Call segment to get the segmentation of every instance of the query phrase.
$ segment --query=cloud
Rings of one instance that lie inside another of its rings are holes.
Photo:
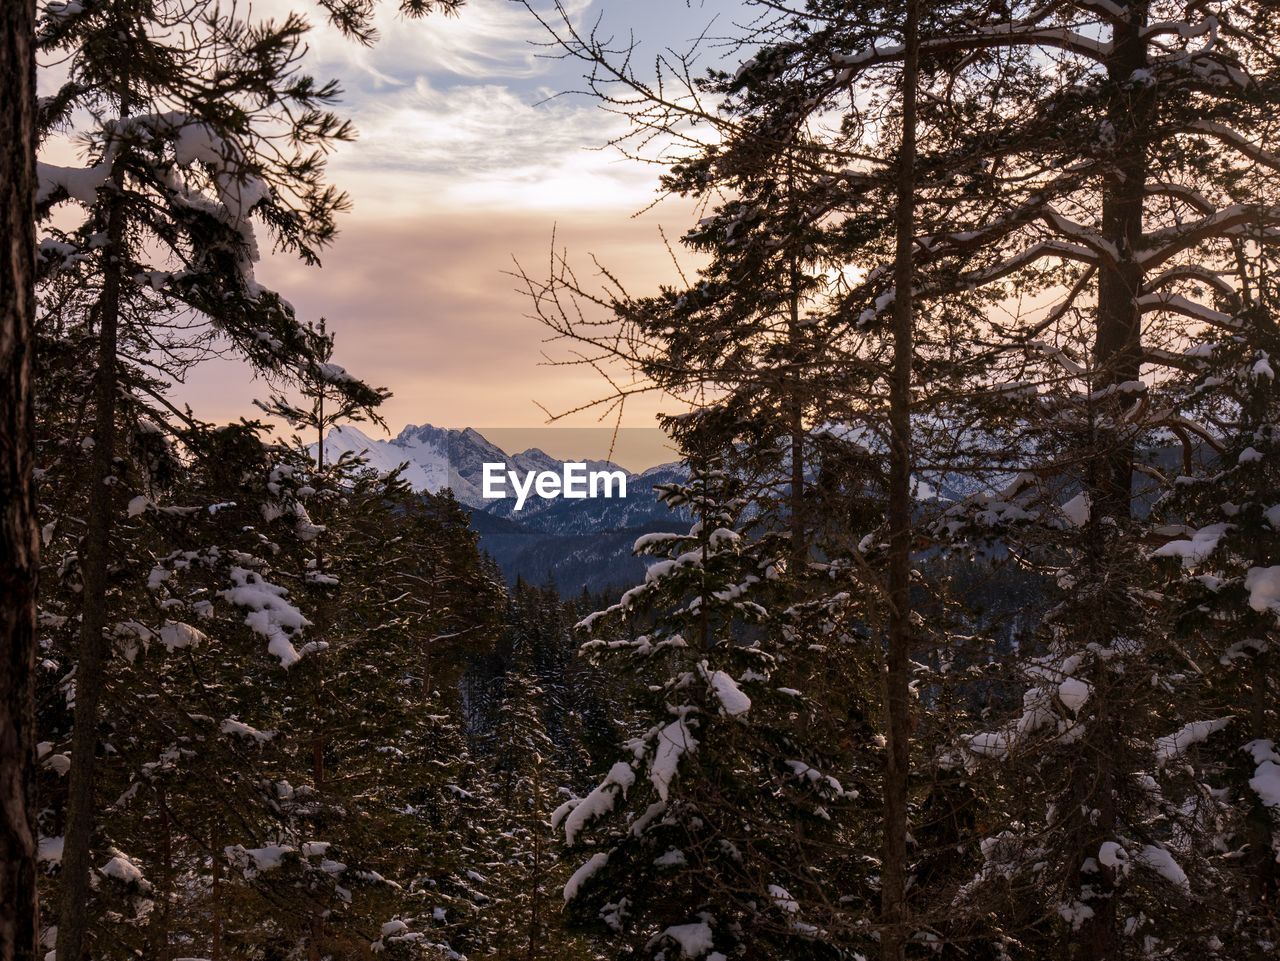
[[[547,98],[576,84],[577,65],[543,58],[543,30],[521,4],[510,0],[469,0],[460,17],[407,21],[385,12],[379,14],[382,39],[374,48],[360,48],[321,23],[319,10],[306,69],[319,78],[337,75],[348,92],[338,111],[353,118],[361,139],[334,152],[330,180],[353,196],[355,212],[340,222],[342,233],[318,272],[282,257],[267,258],[257,275],[296,305],[303,320],[326,316],[338,336],[338,361],[359,375],[396,393],[383,412],[394,428],[406,423],[525,427],[545,420],[535,400],[558,412],[578,406],[607,390],[599,375],[587,367],[544,367],[545,330],[525,316],[531,307],[506,275],[513,254],[536,270],[546,263],[553,228],[589,279],[591,252],[640,292],[676,279],[658,232],[658,222],[675,238],[692,222],[688,205],[669,201],[639,220],[629,216],[656,197],[657,169],[623,158],[606,143],[625,129],[625,121],[583,98]],[[268,392],[242,365],[214,361],[200,367],[179,393],[202,416],[219,421],[252,414],[250,399]],[[703,16],[680,20],[685,0],[654,0],[645,4],[609,7],[614,21],[645,17],[648,30],[696,31]],[[654,396],[630,404],[628,424],[649,424],[662,401]],[[296,0],[257,0],[257,14],[296,9]],[[566,4],[574,16],[593,18],[600,1],[576,0]]]
[[[563,100],[538,103],[539,95],[529,95],[501,85],[479,84],[440,89],[421,77],[410,87],[386,94],[360,113],[360,140],[338,152],[333,163],[334,178],[349,186],[359,204],[403,213],[406,203],[425,208],[463,206],[561,208],[610,206],[635,209],[653,198],[656,179],[653,169],[624,159],[607,144],[610,137],[622,132],[625,123],[592,105],[574,104]]]
[[[346,90],[337,111],[354,119],[360,139],[338,147],[331,162],[332,178],[353,195],[360,217],[402,216],[407,209],[532,207],[538,209],[615,208],[631,212],[653,200],[656,177],[652,168],[627,160],[608,143],[626,131],[626,120],[603,110],[597,102],[578,95],[560,96],[560,91],[580,85],[580,64],[549,55],[546,32],[522,3],[511,0],[469,0],[458,17],[433,16],[409,21],[395,13],[395,2],[380,4],[377,19],[382,36],[376,46],[365,48],[344,38],[315,11],[306,68],[319,77],[337,76]],[[595,20],[600,0],[566,0],[564,7],[572,20]],[[294,0],[266,0],[256,13],[278,14],[294,6]],[[552,0],[534,0],[534,8],[555,17]]]
[[[364,47],[347,39],[326,22],[323,10],[313,4],[308,17],[314,28],[308,39],[310,50],[309,67],[322,75],[336,73],[344,77],[354,98],[362,98],[363,92],[409,83],[421,75],[444,76],[469,81],[519,80],[546,74],[553,67],[541,45],[546,33],[523,4],[512,0],[469,0],[456,18],[437,14],[419,19],[408,19],[397,12],[398,2],[380,2],[374,21],[380,37],[374,46]],[[258,0],[256,12],[277,17],[299,8],[295,0]],[[564,7],[575,23],[586,13],[593,0],[564,0]],[[534,9],[554,15],[554,4],[548,0],[534,0]]]

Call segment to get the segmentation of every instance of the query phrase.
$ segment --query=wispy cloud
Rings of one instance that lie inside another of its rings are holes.
[[[338,335],[338,356],[354,373],[395,391],[384,413],[392,425],[429,421],[447,425],[528,426],[544,420],[535,400],[564,411],[598,396],[606,386],[591,369],[543,366],[544,330],[525,316],[530,308],[505,275],[514,255],[534,267],[545,264],[552,233],[587,265],[592,252],[640,291],[676,278],[657,228],[661,221],[677,237],[690,220],[686,205],[666,204],[638,221],[629,217],[656,196],[657,171],[604,148],[624,122],[583,98],[553,98],[555,92],[577,86],[576,65],[545,58],[544,30],[521,4],[512,0],[469,0],[459,18],[407,21],[385,11],[378,16],[382,39],[374,48],[361,48],[318,25],[307,67],[316,77],[338,76],[346,91],[342,112],[354,119],[361,139],[336,151],[331,168],[334,182],[352,195],[356,210],[341,223],[342,234],[319,271],[273,257],[258,272],[311,320],[325,315]],[[623,30],[631,18],[675,38],[696,35],[710,11],[682,0],[647,0],[643,3],[568,0],[570,15],[593,21],[601,9]],[[248,400],[263,393],[243,369],[217,363],[198,372],[184,391],[198,411],[222,419],[252,413]],[[649,397],[632,405],[628,424],[650,424],[660,400]],[[257,14],[296,9],[296,0],[257,0]]]
[[[311,63],[318,73],[327,70],[345,77],[350,94],[362,98],[364,92],[407,83],[422,75],[441,76],[465,82],[517,81],[547,74],[554,64],[545,57],[544,32],[521,3],[511,0],[469,0],[459,17],[432,16],[424,19],[407,19],[398,13],[394,2],[380,4],[374,21],[380,36],[376,45],[367,48],[352,43],[324,21],[323,13],[317,6],[309,17],[315,27],[309,39]],[[297,8],[296,0],[259,0],[258,10],[276,15]],[[579,21],[592,6],[592,0],[564,0],[563,6],[573,20]],[[555,5],[547,0],[535,0],[535,9],[551,13]]]
[[[610,137],[623,131],[622,121],[592,106],[561,101],[539,102],[537,95],[494,84],[476,84],[440,89],[423,76],[408,87],[389,93],[368,104],[360,116],[360,141],[339,153],[334,164],[335,177],[350,184],[357,198],[382,210],[405,210],[405,201],[432,206],[530,207],[565,210],[582,207],[638,207],[653,196],[655,178],[652,169],[625,160],[606,146]]]

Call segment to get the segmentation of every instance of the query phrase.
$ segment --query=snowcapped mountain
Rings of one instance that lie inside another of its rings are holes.
[[[488,501],[481,496],[484,463],[499,463],[523,476],[530,471],[562,472],[564,462],[536,448],[510,455],[475,430],[408,425],[393,440],[376,440],[352,425],[332,429],[324,440],[324,458],[328,463],[347,453],[362,455],[372,469],[383,473],[404,464],[404,478],[414,489],[436,493],[449,486],[459,502],[472,509],[472,526],[480,536],[480,547],[494,557],[510,580],[518,576],[539,584],[552,579],[566,595],[588,588],[593,591],[628,586],[643,578],[646,563],[630,553],[633,543],[642,534],[657,530],[685,531],[689,522],[672,514],[654,496],[653,485],[683,478],[685,469],[679,464],[659,465],[638,474],[627,472],[626,497],[571,500],[530,497],[519,512],[514,511],[514,497]],[[588,470],[623,470],[607,461],[586,461]]]
[[[394,441],[374,440],[354,426],[333,427],[324,440],[324,461],[330,464],[346,454],[355,454],[363,457],[370,468],[380,473],[386,473],[404,464],[406,481],[416,490],[438,491],[447,485],[448,463],[446,453],[441,449],[434,458],[423,451],[416,451],[412,454]]]
[[[514,517],[514,498],[486,501],[482,496],[483,464],[498,463],[522,476],[531,471],[560,473],[565,462],[535,448],[509,455],[473,428],[457,429],[441,428],[430,425],[408,425],[392,440],[376,440],[350,425],[332,429],[324,441],[325,460],[330,462],[345,453],[361,454],[375,471],[388,471],[405,464],[405,478],[414,489],[435,493],[449,486],[460,503],[500,516]],[[647,476],[669,473],[672,465],[662,465],[640,474],[628,473],[628,501],[633,489],[651,499],[652,483],[645,483]],[[517,519],[525,520],[537,514],[577,503],[529,497]],[[599,460],[587,460],[587,470],[624,470],[615,464]]]
[[[471,428],[457,430],[424,425],[408,425],[391,441],[372,439],[356,427],[348,425],[332,429],[324,440],[325,459],[332,460],[345,453],[359,454],[365,458],[372,469],[383,472],[404,464],[404,478],[416,490],[436,493],[449,486],[459,501],[471,507],[483,508],[480,481],[483,462],[500,462],[515,467],[516,461]],[[542,462],[552,460],[540,451],[532,451],[520,456],[523,461],[537,463],[542,470]]]

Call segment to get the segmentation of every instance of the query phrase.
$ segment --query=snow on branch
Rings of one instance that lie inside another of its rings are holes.
[[[553,829],[563,826],[567,846],[573,845],[581,832],[590,822],[611,812],[619,799],[624,798],[635,781],[635,772],[628,763],[620,761],[614,764],[603,781],[584,798],[567,801],[554,811],[550,822]]]
[[[571,902],[590,878],[605,866],[608,860],[608,852],[597,852],[576,870],[567,881],[563,889],[563,898],[566,903]]]
[[[933,38],[922,41],[920,45],[922,53],[947,53],[959,51],[1014,47],[1052,47],[1103,63],[1113,52],[1113,45],[1084,35],[1064,26],[1039,26],[1024,20],[983,27],[967,35]],[[869,49],[834,58],[834,63],[843,69],[836,83],[847,82],[858,72],[874,66],[901,60],[905,49],[900,43],[879,47],[873,44]]]
[[[1280,226],[1280,208],[1251,204],[1233,204],[1192,223],[1155,231],[1146,236],[1142,255],[1137,258],[1139,264],[1145,271],[1158,266],[1185,250],[1192,248],[1206,240],[1239,234],[1245,227],[1247,236],[1256,237],[1272,232],[1268,229]]]
[[[291,642],[311,623],[287,598],[287,589],[266,581],[257,573],[238,566],[231,568],[230,574],[235,586],[220,593],[231,604],[250,609],[243,622],[257,633],[268,639],[268,652],[279,659],[283,667],[289,668],[303,657]]]
[[[1027,342],[1027,347],[1041,353],[1055,362],[1072,377],[1083,377],[1088,373],[1087,369],[1072,358],[1060,346],[1039,340]]]
[[[1065,216],[1051,206],[1046,205],[1041,215],[1041,219],[1056,232],[1074,242],[1107,257],[1114,262],[1120,259],[1119,254],[1114,245],[1097,233]]]
[[[1169,182],[1155,182],[1146,185],[1146,193],[1150,196],[1168,196],[1180,201],[1206,215],[1211,214],[1217,209],[1215,205],[1205,197],[1202,193],[1187,185]]]
[[[1246,571],[1245,588],[1250,593],[1248,604],[1251,609],[1260,613],[1270,612],[1280,617],[1280,566],[1254,567]]]
[[[1198,54],[1207,53],[1215,47],[1218,39],[1219,22],[1216,16],[1211,15],[1195,25],[1185,21],[1161,21],[1146,26],[1141,32],[1142,39],[1148,39],[1163,35],[1175,35],[1185,41],[1208,35],[1209,39],[1204,47],[1193,53]]]
[[[739,717],[746,714],[751,708],[752,701],[740,688],[735,680],[728,673],[718,670],[709,670],[705,660],[699,663],[699,670],[719,702],[724,714],[730,717]]]
[[[208,124],[196,117],[179,110],[160,113],[139,115],[128,119],[127,127],[146,130],[156,135],[173,139],[174,161],[179,168],[188,168],[200,162],[210,170],[212,182],[229,223],[234,226],[243,222],[252,208],[270,195],[270,189],[264,180],[253,172],[241,146],[220,135]]]
[[[1184,892],[1189,892],[1190,886],[1187,876],[1168,850],[1155,844],[1147,844],[1134,857],[1135,862],[1159,875],[1170,884]]]
[[[1190,125],[1191,130],[1212,136],[1252,160],[1274,170],[1280,170],[1280,156],[1255,145],[1240,133],[1224,124],[1206,120],[1199,120]]]
[[[1258,739],[1247,743],[1240,749],[1250,754],[1257,766],[1255,776],[1249,780],[1250,786],[1258,796],[1262,804],[1267,807],[1280,807],[1280,755],[1275,750],[1275,743],[1268,739]]]
[[[1142,313],[1165,311],[1179,314],[1222,327],[1234,328],[1240,326],[1232,315],[1209,307],[1177,294],[1161,291],[1140,296],[1135,300]]]
[[[85,168],[59,166],[37,161],[37,182],[36,206],[41,206],[62,195],[88,206],[95,202],[98,189],[105,185],[111,173],[113,162],[112,156],[110,152],[105,158],[93,166]]]
[[[1144,294],[1153,293],[1163,286],[1181,281],[1188,281],[1205,284],[1225,297],[1234,297],[1238,295],[1237,289],[1223,277],[1222,273],[1198,264],[1189,264],[1173,267],[1144,283]]]
[[[971,288],[1005,277],[1039,260],[1053,258],[1076,261],[1094,267],[1098,261],[1097,255],[1086,247],[1054,240],[1039,242],[1000,263],[961,277],[964,286]]]
[[[697,748],[699,743],[693,736],[686,719],[686,711],[682,709],[679,717],[658,731],[655,740],[653,757],[650,766],[650,779],[662,801],[668,801],[670,787],[677,773],[680,760],[684,755],[693,753]]]
[[[1182,756],[1193,745],[1204,742],[1213,734],[1224,728],[1233,720],[1232,715],[1218,719],[1190,722],[1172,734],[1156,739],[1154,750],[1157,762],[1162,767],[1169,762]]]

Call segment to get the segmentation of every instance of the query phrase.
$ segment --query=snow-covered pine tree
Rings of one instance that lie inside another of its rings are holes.
[[[351,129],[328,110],[337,87],[317,83],[298,68],[306,22],[294,14],[276,22],[245,20],[207,5],[121,1],[88,4],[50,3],[39,24],[38,45],[65,66],[65,80],[40,103],[41,132],[65,154],[76,140],[89,161],[84,167],[40,163],[37,213],[46,222],[38,262],[47,287],[57,287],[58,314],[92,347],[98,373],[86,389],[93,457],[79,574],[83,578],[80,654],[77,660],[76,734],[63,874],[62,947],[72,957],[82,952],[88,895],[95,732],[100,697],[114,520],[123,505],[115,479],[121,453],[118,431],[133,431],[120,398],[140,389],[165,406],[160,391],[213,343],[228,344],[264,372],[285,377],[303,372],[331,381],[336,393],[355,406],[374,406],[379,394],[318,357],[286,302],[254,281],[252,266],[258,255],[253,221],[267,228],[276,244],[314,262],[317,249],[330,239],[345,198],[323,183],[324,153],[333,141],[348,138]],[[369,40],[372,5],[336,0],[322,5],[343,29]],[[75,200],[85,211],[84,220],[47,219],[53,206]],[[412,15],[459,4],[410,1],[403,6]],[[126,377],[120,366],[132,364],[155,378]]]
[[[553,946],[548,921],[555,906],[551,846],[546,828],[559,777],[551,764],[555,747],[546,733],[543,720],[543,692],[530,676],[527,657],[519,657],[501,680],[502,689],[493,734],[490,787],[499,821],[492,836],[490,876],[496,876],[502,887],[500,914],[503,928],[497,932],[498,950],[511,956],[535,959],[550,953],[562,956]]]
[[[742,505],[733,492],[738,483],[730,472],[707,466],[694,469],[688,482],[659,488],[664,501],[695,518],[689,535],[648,534],[636,548],[657,558],[644,583],[625,594],[616,605],[583,621],[593,638],[582,647],[585,655],[621,663],[648,685],[640,695],[651,704],[643,733],[626,743],[632,758],[615,762],[592,792],[564,803],[552,817],[572,848],[588,839],[595,850],[565,885],[564,898],[579,918],[601,920],[633,957],[732,957],[743,951],[783,951],[794,957],[838,957],[858,926],[843,914],[827,884],[833,847],[859,802],[837,751],[813,749],[823,739],[806,740],[806,724],[820,725],[807,693],[790,686],[791,665],[778,647],[782,628],[756,600],[780,574],[788,544],[774,534],[748,539],[736,529]],[[614,826],[619,807],[626,816]]]
[[[1205,339],[1186,348],[1179,412],[1193,422],[1213,424],[1213,434],[1192,444],[1184,432],[1170,474],[1177,474],[1155,512],[1162,525],[1153,531],[1153,540],[1164,541],[1152,551],[1167,573],[1166,628],[1184,655],[1186,673],[1175,681],[1189,721],[1157,742],[1163,792],[1185,809],[1184,846],[1188,852],[1217,864],[1215,900],[1226,923],[1215,926],[1216,949],[1225,957],[1262,957],[1279,937],[1272,905],[1280,882],[1277,866],[1280,853],[1280,758],[1277,754],[1275,631],[1280,486],[1275,457],[1280,401],[1271,359],[1280,348],[1274,318],[1273,253],[1258,247],[1249,256],[1242,244],[1240,297],[1228,305],[1237,323],[1203,332]]]
[[[1047,863],[1033,886],[1051,891],[1080,958],[1118,957],[1126,939],[1156,949],[1198,954],[1214,934],[1177,910],[1189,891],[1219,892],[1219,874],[1203,843],[1214,835],[1205,790],[1184,783],[1182,796],[1162,777],[1172,770],[1158,759],[1160,739],[1213,719],[1193,713],[1185,656],[1169,638],[1142,558],[1146,504],[1169,485],[1152,456],[1179,434],[1187,445],[1218,432],[1211,419],[1184,417],[1177,407],[1184,350],[1203,326],[1231,328],[1245,279],[1237,257],[1241,242],[1266,244],[1274,209],[1267,187],[1243,171],[1271,163],[1263,112],[1276,95],[1273,68],[1261,51],[1276,24],[1249,4],[1080,4],[1068,4],[939,41],[936,49],[1035,50],[1043,59],[1026,59],[1023,108],[1014,92],[1006,113],[1023,121],[975,125],[963,153],[982,166],[991,208],[954,206],[957,230],[931,238],[927,258],[968,247],[972,255],[958,280],[981,288],[1004,276],[1046,292],[1044,304],[995,327],[993,346],[1007,358],[982,376],[1020,388],[1028,468],[1003,495],[985,499],[979,510],[1006,509],[1009,519],[1046,520],[1063,534],[1022,540],[1021,556],[1060,573],[1060,605],[1046,623],[1042,655],[1023,662],[1029,682],[1014,726],[972,742],[980,753],[1028,750],[1035,760],[1006,781],[1012,799],[1025,796],[1026,776],[1041,783],[1047,803],[1039,815],[1018,804],[1022,837],[991,838],[985,876],[1008,881],[1021,843],[1026,866]],[[847,61],[854,70],[880,57],[874,53]],[[1048,268],[1055,261],[1082,265],[1063,271]],[[1162,797],[1147,790],[1154,774]]]
[[[560,921],[561,891],[574,866],[557,847],[548,826],[551,813],[569,788],[571,776],[563,764],[566,752],[551,739],[546,722],[551,706],[535,669],[536,651],[516,646],[505,674],[494,681],[502,687],[486,756],[489,770],[488,800],[492,807],[488,835],[490,889],[495,893],[494,902],[486,908],[487,921],[493,927],[493,942],[499,956],[524,959],[585,958],[593,956],[588,938],[568,930]],[[539,593],[526,587],[526,595]]]
[[[414,493],[396,476],[381,478],[341,461],[331,466],[330,490],[315,508],[315,516],[326,524],[311,566],[316,578],[337,588],[316,610],[316,632],[330,640],[326,650],[295,672],[293,739],[310,753],[316,824],[358,877],[381,888],[383,906],[397,908],[396,921],[410,926],[382,943],[409,945],[422,935],[467,953],[485,943],[477,907],[492,900],[483,880],[483,776],[467,746],[451,672],[439,666],[462,661],[464,651],[496,634],[502,589],[482,570],[466,514],[451,497]],[[354,921],[389,923],[387,916],[375,917],[373,906],[353,904],[342,912]],[[410,899],[396,893],[402,887],[414,892]],[[414,900],[432,900],[429,911]]]
[[[1145,600],[1132,488],[1137,448],[1168,426],[1204,433],[1204,424],[1179,425],[1155,383],[1141,384],[1143,370],[1180,366],[1178,342],[1192,325],[1230,322],[1221,302],[1239,287],[1233,248],[1241,236],[1265,244],[1275,212],[1267,193],[1238,175],[1249,167],[1275,168],[1264,138],[1275,85],[1265,50],[1274,20],[1251,4],[1081,3],[954,6],[946,29],[925,29],[921,56],[929,87],[921,118],[939,132],[934,152],[921,160],[918,300],[972,317],[974,305],[1011,302],[1015,284],[1043,299],[1009,323],[991,317],[965,341],[945,341],[957,385],[947,423],[973,405],[986,425],[1014,427],[1013,461],[1033,469],[1003,495],[988,493],[975,506],[976,515],[1003,521],[1051,517],[1050,536],[1034,563],[1068,572],[1059,620],[1045,629],[1053,660],[1029,665],[1034,673],[1056,672],[1071,691],[1094,691],[1086,713],[1105,712],[1106,724],[1077,723],[1078,694],[1063,699],[1037,681],[1027,696],[1052,702],[1034,721],[1081,733],[1075,752],[1074,773],[1049,812],[1052,819],[1090,799],[1073,829],[1059,816],[1060,856],[1047,859],[1051,869],[1065,868],[1049,888],[1076,894],[1059,902],[1078,933],[1071,941],[1084,957],[1113,957],[1125,928],[1134,938],[1155,937],[1140,916],[1134,925],[1116,914],[1114,865],[1098,865],[1099,848],[1145,816],[1141,797],[1123,814],[1113,802],[1121,784],[1150,765],[1124,739],[1182,720],[1177,697],[1132,696],[1131,686],[1112,681],[1125,658],[1072,660],[1093,647],[1125,646],[1134,634],[1145,635],[1127,667],[1166,676],[1174,659]],[[809,104],[815,116],[832,107],[847,87],[905,59],[903,42],[866,43],[865,34],[840,21],[855,6],[834,2],[806,8],[805,15],[825,14],[830,30],[798,30],[794,62],[836,61],[837,73]],[[864,274],[846,301],[862,326],[873,328],[896,309],[898,283],[887,261]],[[1107,674],[1107,683],[1072,674],[1081,665]],[[1165,895],[1176,903],[1177,878]],[[1103,709],[1103,692],[1118,700]]]
[[[487,813],[472,799],[480,782],[433,661],[459,658],[448,639],[483,634],[501,595],[480,562],[465,516],[450,498],[414,495],[396,477],[377,478],[350,459],[317,473],[306,452],[261,443],[250,428],[232,426],[175,437],[176,457],[157,429],[148,481],[118,532],[119,587],[112,599],[114,663],[104,693],[102,794],[119,799],[99,812],[99,832],[107,849],[94,898],[108,910],[98,929],[115,950],[227,957],[253,946],[306,954],[379,947],[396,955],[456,944],[462,952],[487,942],[474,915],[482,895],[468,877],[484,855],[472,836]],[[48,807],[42,815],[43,851],[53,871],[61,855],[67,723],[58,636],[74,628],[77,582],[50,576],[45,601],[48,693],[42,714]],[[48,561],[53,567],[73,556],[74,542],[49,527]]]
[[[158,355],[161,377],[174,375],[212,332],[269,373],[303,369],[316,362],[289,306],[254,280],[252,264],[258,258],[253,218],[270,230],[276,242],[310,260],[333,232],[333,215],[343,207],[343,197],[322,183],[322,149],[350,132],[325,106],[337,94],[333,85],[319,85],[297,69],[305,23],[295,15],[275,24],[210,14],[209,5],[122,1],[86,5],[56,3],[46,8],[40,27],[40,49],[65,59],[68,79],[42,103],[42,131],[74,131],[88,156],[87,166],[39,165],[38,213],[43,220],[58,203],[75,200],[86,216],[68,227],[47,224],[40,248],[43,273],[71,292],[59,305],[65,313],[79,311],[79,328],[93,344],[97,373],[92,388],[92,458],[79,571],[83,583],[73,757],[59,927],[64,953],[73,958],[83,953],[87,914],[98,710],[103,680],[113,528],[123,506],[116,477],[122,394],[137,387],[121,379],[121,361],[154,367]],[[369,405],[377,402],[377,393],[348,377],[343,392]],[[283,124],[293,145],[282,150],[274,135]]]
[[[862,715],[883,713],[891,761],[876,779],[884,797],[885,850],[875,854],[884,867],[882,952],[897,959],[909,930],[905,924],[913,656],[921,638],[913,610],[912,561],[920,491],[911,466],[921,424],[911,411],[930,395],[935,421],[924,462],[935,474],[952,465],[957,442],[936,426],[936,409],[965,382],[957,373],[957,339],[975,317],[971,303],[949,316],[933,307],[927,335],[917,334],[922,322],[892,290],[916,288],[910,256],[927,230],[916,226],[914,94],[915,67],[831,77],[827,66],[847,49],[903,47],[902,5],[815,2],[792,14],[762,3],[760,17],[740,41],[758,48],[733,76],[714,72],[679,96],[647,84],[610,60],[606,47],[565,27],[559,38],[568,50],[590,64],[593,87],[606,104],[633,117],[642,143],[659,131],[696,144],[695,123],[709,123],[719,135],[673,167],[663,186],[715,207],[684,240],[712,257],[695,282],[637,301],[616,290],[592,297],[563,265],[545,286],[530,285],[544,320],[558,335],[590,344],[592,362],[619,357],[641,380],[699,403],[699,428],[738,448],[739,459],[761,488],[751,508],[792,533],[793,546],[812,538],[828,562],[807,570],[805,549],[792,554],[786,593],[791,604],[842,624],[845,635],[864,636],[871,622],[873,642],[842,651],[854,664],[883,651],[891,683],[875,698],[881,711],[859,705]],[[922,194],[943,178],[947,132],[933,111],[920,135],[929,158]],[[618,336],[563,310],[565,290],[605,307],[623,321]],[[927,34],[944,35],[971,12],[960,5],[929,5]],[[948,89],[948,65],[928,62],[930,94]],[[867,501],[895,505],[888,532]],[[674,85],[691,72],[684,60],[672,70]],[[920,32],[918,11],[911,7],[910,33]],[[637,382],[628,383],[608,400],[622,400]],[[819,480],[802,498],[808,471]],[[930,264],[933,274],[955,266]],[[929,208],[930,223],[945,219]]]
[[[318,532],[286,478],[294,475],[288,462],[260,442],[251,424],[216,429],[193,423],[184,433],[171,430],[156,410],[132,411],[125,420],[141,425],[116,467],[120,485],[134,495],[114,532],[113,587],[107,605],[112,670],[105,679],[99,728],[102,738],[96,832],[93,900],[80,909],[101,911],[96,952],[151,950],[162,956],[207,930],[197,921],[207,910],[217,921],[213,947],[220,950],[224,928],[215,881],[211,905],[202,892],[210,863],[222,865],[218,842],[234,833],[238,840],[279,838],[283,831],[276,782],[285,780],[271,680],[284,680],[279,667],[312,653],[303,610],[307,569],[291,542],[304,543]],[[41,713],[47,806],[41,813],[42,843],[52,867],[63,860],[68,814],[64,801],[69,745],[75,732],[68,712],[78,695],[74,635],[80,593],[74,520],[83,505],[84,487],[74,482],[85,461],[56,416],[51,413],[41,423],[46,476],[64,496],[44,498],[47,571],[42,609],[48,692]],[[278,674],[245,674],[252,663],[273,664]]]

